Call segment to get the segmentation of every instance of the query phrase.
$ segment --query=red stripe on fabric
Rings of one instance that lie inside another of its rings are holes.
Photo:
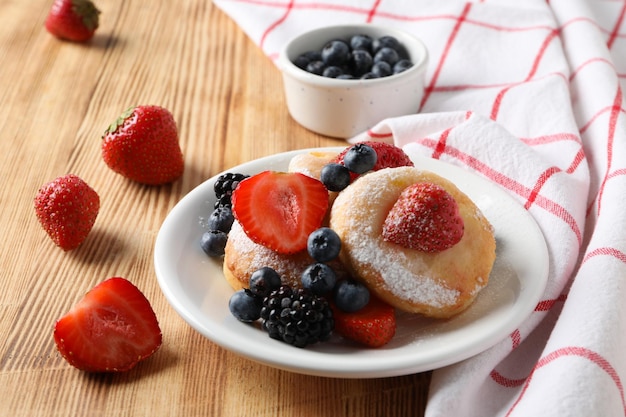
[[[600,110],[595,114],[591,117],[591,119],[580,128],[580,132],[583,133],[588,129],[590,128],[590,127],[597,118],[606,113],[614,111],[614,106],[606,106]],[[626,109],[620,108],[619,111],[626,114]]]
[[[536,306],[534,311],[539,312],[544,312],[548,311],[553,308],[556,303],[559,302],[563,302],[567,299],[567,295],[565,294],[561,294],[560,296],[555,299],[545,300],[540,301]]]
[[[518,347],[521,343],[522,339],[519,330],[516,329],[510,336],[512,341],[512,349],[514,349]]]
[[[446,146],[446,142],[448,137],[450,133],[453,128],[448,128],[442,132],[436,145],[431,156],[434,159],[439,159],[440,157],[444,152]]]
[[[589,65],[595,63],[601,63],[609,65],[614,71],[616,69],[615,68],[614,64],[610,61],[606,59],[598,57],[594,57],[584,62],[575,69],[570,76],[570,81],[571,81],[577,76],[580,71]]]
[[[381,139],[386,138],[393,137],[393,133],[392,132],[384,133],[377,133],[371,130],[368,130],[367,132],[367,136],[374,139]]]
[[[617,91],[614,100],[609,121],[609,125],[607,141],[607,173],[600,186],[597,198],[597,213],[600,214],[602,202],[602,198],[611,168],[613,161],[613,146],[615,138],[615,132],[619,115],[621,111],[622,93],[620,86],[618,85]]]
[[[269,26],[262,35],[259,42],[259,46],[262,50],[266,38],[272,31],[286,20],[292,9],[295,0],[291,0],[287,6],[285,11],[283,15],[276,21]]]
[[[381,0],[376,0],[375,4],[374,5],[369,12],[367,18],[367,23],[371,23],[376,13],[378,7],[381,2]]]
[[[527,199],[526,204],[525,202],[524,207],[527,211],[531,207],[533,203],[539,194],[539,192],[551,176],[562,171],[556,167],[550,167],[542,173],[536,183]]]
[[[574,356],[586,359],[593,363],[606,373],[612,380],[619,392],[622,403],[622,407],[626,416],[626,402],[624,396],[624,389],[618,373],[608,361],[598,353],[586,348],[573,346],[571,347],[565,347],[557,350],[540,359],[527,379],[518,397],[505,416],[510,416],[522,400],[532,381],[532,379],[536,371],[552,363],[558,359],[565,357],[570,357]]]
[[[424,95],[421,101],[420,107],[422,107],[428,99],[437,81],[442,69],[443,65],[446,60],[451,48],[452,44],[457,36],[461,26],[469,12],[471,8],[472,4],[467,2],[461,14],[458,18],[454,27],[447,41],[438,63],[429,84],[425,89]]]
[[[582,261],[583,264],[592,258],[599,256],[610,256],[615,258],[621,262],[626,264],[626,254],[618,249],[610,247],[604,247],[600,248],[597,248],[585,255]]]
[[[611,32],[609,38],[607,42],[607,46],[610,50],[611,49],[615,40],[618,36],[620,27],[624,19],[624,17],[626,13],[626,2],[624,2],[621,9],[618,19]]]
[[[567,141],[573,141],[577,143],[582,144],[580,137],[576,134],[566,133],[555,133],[557,134],[545,135],[541,136],[532,138],[519,138],[522,142],[530,146],[543,145],[556,142]]]
[[[514,388],[523,385],[527,378],[514,379],[505,377],[496,370],[495,369],[491,371],[490,376],[494,382],[504,387],[509,388]]]
[[[548,34],[544,40],[539,50],[536,55],[530,70],[524,82],[529,82],[536,73],[540,63],[545,54],[548,47],[552,42],[554,38],[558,37],[559,31],[556,29],[552,29]],[[506,88],[499,92],[492,106],[490,117],[492,120],[496,120],[505,94],[509,91],[514,84]]]
[[[445,150],[445,154],[454,158],[493,181],[499,184],[510,191],[526,199],[531,192],[529,188],[515,180],[497,171],[472,156],[462,152],[455,148],[448,145]],[[570,227],[576,238],[579,245],[582,243],[582,233],[575,219],[566,209],[555,202],[543,196],[539,195],[535,199],[535,204],[545,210],[559,218]],[[418,141],[422,145],[434,149],[438,142],[432,139],[425,138]]]

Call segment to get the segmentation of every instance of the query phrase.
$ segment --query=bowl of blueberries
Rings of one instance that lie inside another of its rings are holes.
[[[418,113],[424,92],[425,73],[428,62],[428,51],[422,41],[405,31],[372,24],[355,24],[324,27],[306,32],[289,41],[282,49],[277,62],[283,74],[285,97],[290,115],[300,124],[310,130],[326,136],[341,138],[349,138],[368,129],[386,118]]]

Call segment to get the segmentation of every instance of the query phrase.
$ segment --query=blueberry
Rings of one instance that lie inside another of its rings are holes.
[[[208,256],[213,257],[219,257],[224,255],[224,252],[227,241],[227,233],[217,230],[211,230],[204,233],[201,237],[200,245],[203,250]]]
[[[336,232],[330,228],[326,227],[322,227],[310,233],[307,243],[307,251],[312,258],[318,262],[328,262],[333,260],[339,255],[341,248],[341,242],[340,238]]]
[[[363,50],[353,50],[351,54],[351,67],[355,75],[359,76],[369,72],[373,63],[373,59],[371,55],[367,51]]]
[[[412,67],[413,65],[411,61],[407,59],[400,59],[393,67],[393,73],[396,74],[403,72]]]
[[[351,180],[350,172],[344,165],[337,163],[329,163],[322,168],[320,174],[320,179],[329,191],[341,191],[349,185]]]
[[[325,68],[325,65],[323,61],[319,60],[315,61],[311,61],[308,65],[307,64],[306,71],[317,75],[322,75],[323,72]]]
[[[326,65],[331,66],[340,66],[345,64],[349,61],[350,55],[350,48],[344,41],[340,40],[334,40],[327,43],[323,48],[321,52],[322,60]]]
[[[343,72],[341,68],[337,66],[330,66],[325,68],[322,74],[325,77],[332,78],[336,78],[341,75],[343,74]]]
[[[355,312],[361,309],[367,305],[370,299],[370,292],[364,285],[357,281],[349,279],[339,281],[336,285],[334,293],[334,300],[337,307],[346,312]]]
[[[282,283],[280,275],[272,268],[268,267],[263,267],[252,273],[249,282],[249,290],[255,295],[261,297],[266,297],[274,290],[278,289]]]
[[[398,62],[400,58],[398,54],[394,49],[387,47],[383,47],[374,55],[373,60],[375,64],[382,61],[388,63],[392,67]]]
[[[230,232],[230,230],[234,221],[234,217],[231,206],[223,205],[214,209],[208,219],[208,228],[211,230],[218,230],[226,233]]]
[[[378,52],[381,48],[388,47],[395,50],[399,52],[401,48],[400,42],[393,36],[383,36],[373,41],[373,49],[374,53]]]
[[[306,70],[307,65],[311,62],[316,61],[322,61],[321,54],[319,51],[309,51],[300,55],[293,61],[295,65],[302,69]]]
[[[363,50],[371,53],[372,50],[373,40],[370,36],[362,34],[351,36],[350,41],[350,45],[353,50]]]
[[[385,77],[391,75],[393,71],[392,68],[389,63],[388,63],[384,61],[379,61],[372,66],[372,73],[373,73],[379,77]]]
[[[354,76],[350,74],[345,73],[335,77],[338,79],[344,79],[348,80],[355,79],[355,77]]]
[[[380,78],[380,76],[370,71],[370,72],[367,73],[362,75],[360,78],[363,79],[373,79]]]
[[[329,265],[322,263],[314,263],[307,267],[303,272],[301,276],[301,281],[304,288],[308,289],[317,295],[322,295],[331,291],[334,287],[337,280],[335,272]]]
[[[234,293],[229,300],[229,308],[232,315],[240,321],[245,322],[253,322],[259,319],[261,315],[262,299],[253,295],[248,289],[243,289]]]
[[[377,161],[377,153],[373,148],[365,144],[357,144],[353,146],[345,153],[343,161],[344,165],[351,171],[357,174],[362,174],[373,169]]]

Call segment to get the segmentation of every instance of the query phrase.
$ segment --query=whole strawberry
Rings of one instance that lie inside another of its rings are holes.
[[[148,105],[131,108],[124,112],[106,131],[103,136],[102,149],[102,155],[105,162],[112,170],[132,180],[149,185],[159,185],[172,182],[179,178],[183,173],[184,165],[183,155],[180,147],[177,126],[172,114],[166,108]]]
[[[459,208],[453,196],[440,186],[430,183],[416,183],[403,191],[394,205],[389,212],[383,225],[382,235],[384,240],[396,243],[405,247],[427,252],[438,252],[450,248],[460,241],[464,233],[464,222],[459,213]]]
[[[92,38],[99,25],[99,16],[100,12],[91,0],[55,0],[45,21],[45,27],[50,33],[59,38],[77,42],[83,42]]]
[[[100,202],[98,194],[89,185],[76,175],[68,174],[42,186],[35,197],[34,202],[36,214],[43,227],[54,242],[65,251],[75,249],[83,242],[93,227],[100,208]]]

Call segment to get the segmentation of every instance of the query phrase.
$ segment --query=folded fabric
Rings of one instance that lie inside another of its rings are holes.
[[[214,0],[215,4],[231,16],[273,61],[286,40],[309,29],[331,24],[372,22],[404,29],[420,37],[428,47],[431,58],[427,74],[425,94],[420,113],[381,121],[378,125],[351,140],[386,140],[424,155],[466,168],[500,185],[534,217],[546,238],[550,257],[549,281],[545,293],[530,317],[506,339],[481,354],[433,373],[426,416],[617,416],[626,414],[624,383],[626,379],[626,212],[623,201],[626,194],[626,107],[622,92],[626,82],[626,3],[619,1],[546,0],[506,1],[364,1],[332,0],[294,1]]]

